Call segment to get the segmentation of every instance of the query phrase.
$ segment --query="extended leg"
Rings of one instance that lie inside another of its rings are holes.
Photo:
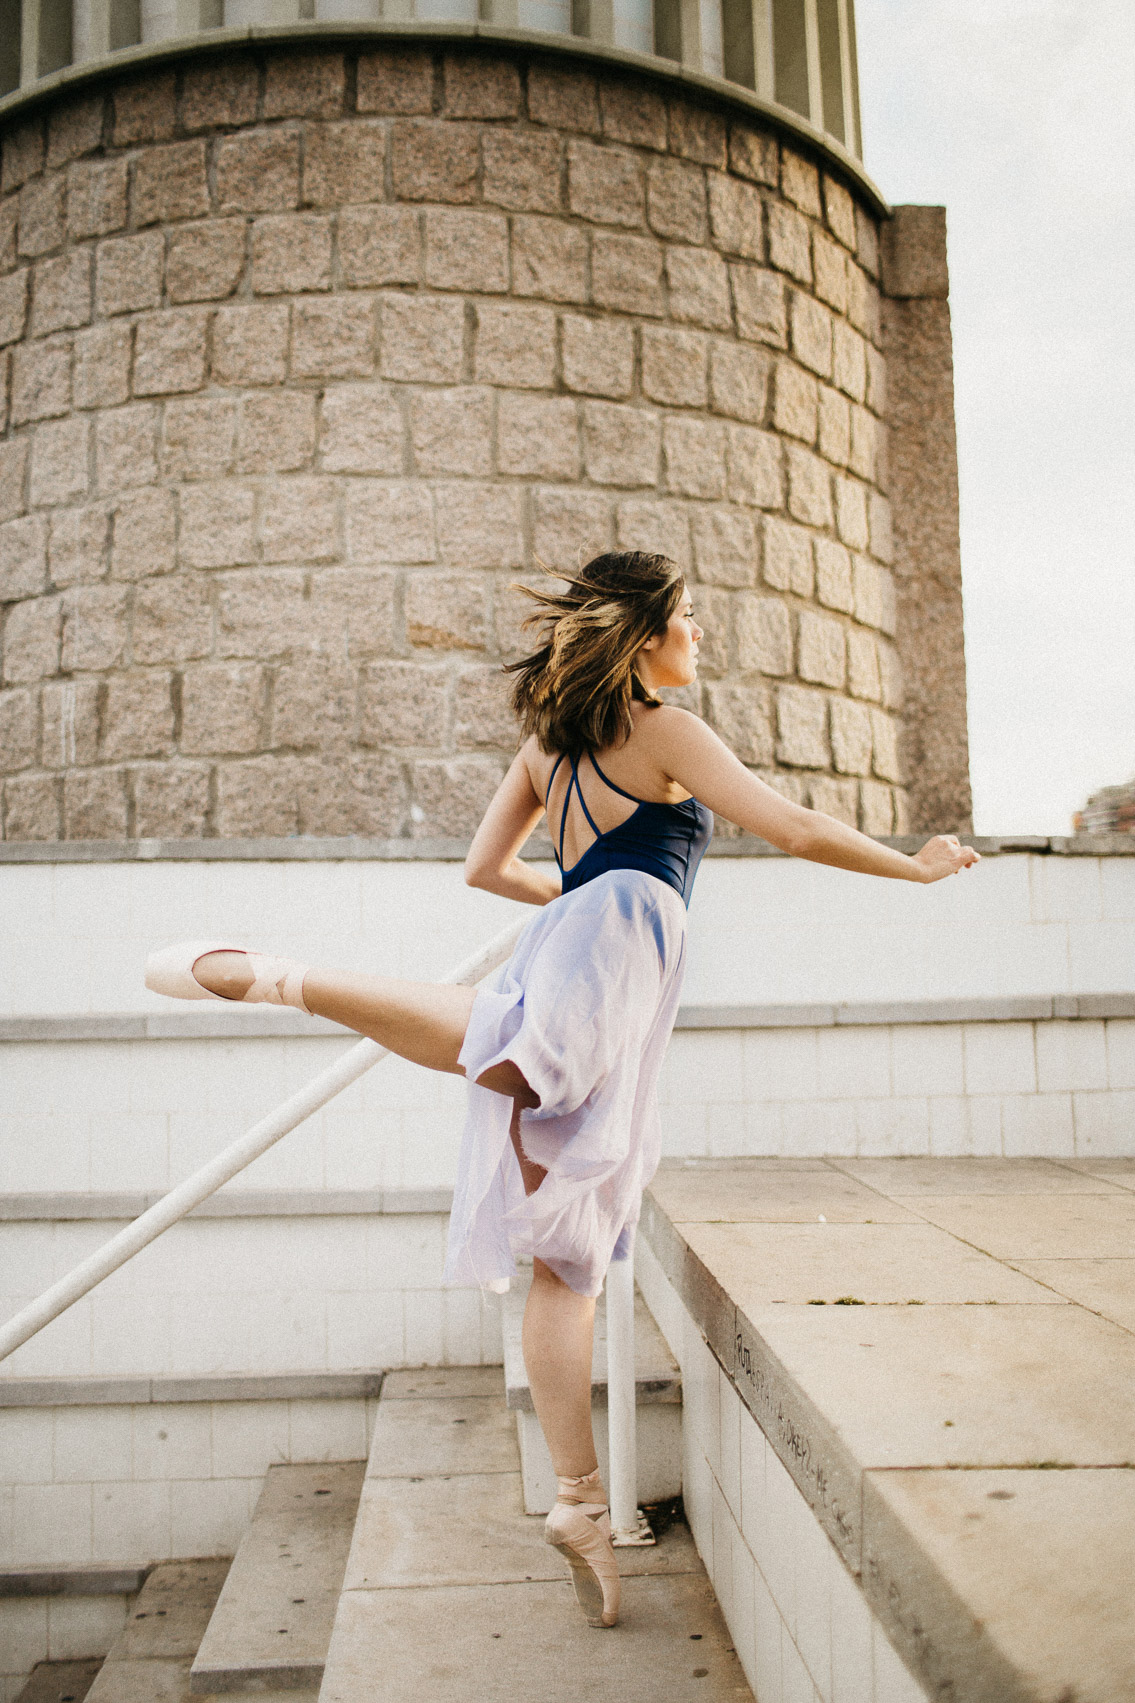
[[[401,1056],[432,1069],[464,1075],[458,1060],[474,998],[472,987],[405,981],[346,971],[309,968],[303,978],[303,998],[308,1010],[367,1036]],[[193,974],[202,986],[224,997],[239,1000],[254,981],[245,952],[206,953],[194,965]],[[480,1084],[534,1106],[540,1102],[515,1066],[506,1062],[482,1074]]]

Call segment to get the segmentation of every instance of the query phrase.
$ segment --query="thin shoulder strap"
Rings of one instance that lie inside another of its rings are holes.
[[[545,796],[545,810],[547,815],[549,807],[551,787],[566,754],[561,751],[554,764],[548,779]],[[553,848],[559,868],[563,869],[563,847],[565,822],[563,814],[561,817],[558,853],[553,840]],[[570,782],[569,780],[568,792],[570,793]]]
[[[552,785],[559,768],[564,760],[566,753],[561,752],[554,764],[549,776],[545,794],[545,808],[547,809],[548,802]]]
[[[593,754],[589,752],[589,759],[593,768],[603,782],[612,790],[631,801],[640,804],[647,802],[626,791],[608,778],[600,767]]]
[[[572,786],[574,785],[575,791],[586,819],[597,838],[602,838],[602,833],[592,816],[585,801],[578,775],[577,763],[571,758],[572,778],[565,801],[565,817]]]

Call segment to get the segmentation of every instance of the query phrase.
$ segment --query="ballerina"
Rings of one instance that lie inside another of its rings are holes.
[[[557,1476],[558,1494],[545,1534],[568,1560],[578,1599],[591,1625],[611,1627],[619,1616],[619,1578],[592,1432],[591,1373],[595,1302],[611,1259],[625,1257],[661,1147],[654,1090],[681,989],[688,900],[716,813],[794,856],[855,872],[929,884],[979,861],[954,835],[935,836],[910,857],[823,814],[788,801],[749,771],[698,716],[659,701],[658,690],[692,684],[702,635],[680,568],[661,555],[625,551],[597,556],[558,592],[532,592],[543,641],[533,654],[510,666],[523,742],[475,834],[464,868],[468,884],[538,907],[507,962],[477,990],[306,966],[220,942],[198,941],[160,951],[147,962],[147,986],[175,997],[283,1004],[333,1020],[428,1068],[466,1076],[468,1096],[444,1282],[506,1289],[520,1255],[534,1262],[522,1341],[533,1401]],[[525,864],[518,854],[546,815],[560,877]]]

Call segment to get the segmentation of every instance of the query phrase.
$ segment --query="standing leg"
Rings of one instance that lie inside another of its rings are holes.
[[[578,1600],[591,1625],[607,1627],[616,1624],[619,1607],[619,1583],[616,1560],[610,1545],[610,1521],[605,1493],[600,1478],[593,1435],[591,1397],[595,1299],[574,1292],[541,1260],[535,1257],[532,1283],[524,1314],[522,1344],[534,1407],[557,1475],[557,1502],[547,1522],[546,1537],[568,1559]],[[547,1172],[524,1155],[520,1140],[520,1103],[515,1104],[510,1132],[527,1195],[534,1194]]]

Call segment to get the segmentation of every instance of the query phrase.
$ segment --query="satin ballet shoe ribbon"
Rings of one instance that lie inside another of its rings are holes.
[[[620,1584],[616,1558],[610,1541],[611,1531],[609,1512],[597,1468],[593,1473],[577,1478],[557,1478],[558,1498],[546,1522],[545,1540],[556,1548],[568,1561],[577,1600],[591,1626],[607,1628],[617,1624],[620,1602]]]

